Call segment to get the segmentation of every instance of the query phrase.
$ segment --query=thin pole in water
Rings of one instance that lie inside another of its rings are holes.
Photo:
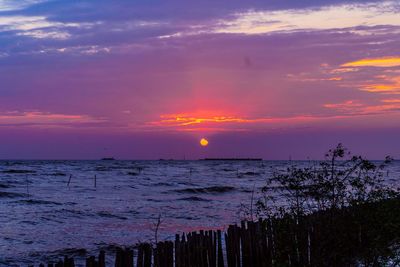
[[[27,174],[26,177],[26,186],[28,198],[30,196],[29,191],[29,180]]]
[[[68,181],[67,186],[69,187],[72,177],[72,174],[71,174]]]
[[[96,189],[97,185],[97,177],[95,174],[94,179],[94,186]]]

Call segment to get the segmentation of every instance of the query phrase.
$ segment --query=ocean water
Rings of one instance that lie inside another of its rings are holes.
[[[84,259],[85,253],[97,254],[100,249],[111,251],[115,245],[125,245],[129,246],[141,241],[154,241],[155,225],[159,216],[161,217],[158,240],[171,239],[177,233],[203,229],[222,229],[226,226],[240,221],[240,206],[250,204],[253,187],[257,193],[275,169],[285,168],[289,163],[285,161],[0,161],[0,266],[6,266],[36,264],[67,255]],[[386,180],[395,185],[400,177],[400,162],[396,161],[388,169]],[[308,162],[294,162],[294,164],[303,165]]]

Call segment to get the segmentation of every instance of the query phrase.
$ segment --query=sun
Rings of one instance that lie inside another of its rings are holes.
[[[200,140],[200,145],[204,147],[208,146],[209,143],[207,139],[203,138]]]

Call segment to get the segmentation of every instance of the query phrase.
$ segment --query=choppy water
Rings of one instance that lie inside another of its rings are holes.
[[[241,204],[249,204],[253,188],[260,188],[269,177],[274,169],[283,167],[288,163],[283,161],[111,161],[0,161],[0,266],[19,264],[25,265],[61,255],[84,256],[85,251],[94,253],[101,249],[110,249],[110,245],[132,245],[140,241],[150,241],[154,239],[154,226],[158,216],[163,216],[159,236],[160,240],[173,237],[175,233],[201,229],[219,228],[240,220],[239,211]],[[392,181],[400,177],[400,162],[395,162],[389,169],[390,175],[387,179]]]

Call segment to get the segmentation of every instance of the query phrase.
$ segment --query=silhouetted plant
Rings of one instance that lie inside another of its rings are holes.
[[[336,148],[329,150],[324,160],[316,162],[305,167],[290,166],[284,170],[277,170],[262,189],[263,195],[256,204],[259,216],[267,219],[274,227],[274,234],[276,266],[385,266],[389,262],[399,261],[400,233],[400,197],[398,189],[389,188],[384,181],[385,167],[393,160],[387,156],[384,161],[376,162],[369,161],[360,156],[354,156],[340,143]]]
[[[357,205],[369,202],[377,201],[398,195],[398,191],[386,187],[383,180],[384,172],[384,168],[393,160],[387,156],[384,161],[380,162],[378,165],[365,159],[361,156],[353,156],[341,143],[334,149],[329,150],[325,156],[325,160],[318,162],[314,165],[300,168],[296,166],[291,166],[283,171],[276,171],[268,182],[268,184],[262,188],[262,192],[267,195],[271,189],[271,184],[279,191],[286,202],[285,210],[295,215],[300,216],[318,210],[333,210],[342,208],[351,205]],[[265,197],[257,202],[259,214],[265,209],[270,208],[266,201],[271,202],[271,197]]]
[[[341,208],[350,204],[354,205],[372,201],[377,201],[386,198],[387,193],[395,193],[395,190],[390,190],[384,186],[383,179],[383,169],[393,160],[389,157],[386,157],[385,160],[377,165],[370,161],[365,159],[361,156],[351,156],[350,152],[340,144],[334,149],[329,151],[326,155],[326,160],[321,162],[310,182],[311,186],[309,192],[310,197],[319,204],[319,207],[325,209],[334,209]]]

